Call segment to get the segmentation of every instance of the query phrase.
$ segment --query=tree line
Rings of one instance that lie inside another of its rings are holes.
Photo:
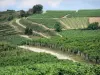
[[[40,4],[36,4],[38,5],[34,5],[32,9],[31,7],[28,11],[20,10],[20,17],[26,17],[33,14],[41,14],[43,11],[43,6]]]

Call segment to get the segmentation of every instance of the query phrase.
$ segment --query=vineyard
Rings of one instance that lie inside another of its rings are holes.
[[[4,36],[16,34],[15,30],[10,26],[7,24],[0,24],[0,36]]]
[[[50,10],[46,11],[46,13],[38,15],[39,14],[36,14],[32,16],[29,17],[31,18],[61,18],[67,15],[75,13],[77,11],[51,11],[53,10],[49,11]]]
[[[86,17],[81,17],[83,18],[78,17],[76,18],[63,18],[59,20],[64,23],[62,24],[65,25],[67,29],[82,29],[87,28],[88,24],[88,18]]]
[[[73,74],[78,75],[88,75],[86,74],[93,75],[99,75],[100,71],[100,67],[99,65],[95,66],[87,64],[81,63],[75,63],[71,61],[67,60],[59,60],[55,57],[48,54],[42,53],[37,53],[21,49],[20,49],[15,46],[8,43],[2,43],[4,42],[0,43],[0,75],[6,75],[4,74],[13,75],[24,75],[22,74],[27,75],[33,74],[36,75],[47,75],[45,74],[50,75],[50,74],[53,75],[62,75],[60,74],[64,75],[62,74],[75,75]]]
[[[4,22],[9,20],[8,19],[11,17],[14,18],[18,16],[18,12],[16,12],[12,10],[13,11],[8,11],[0,12],[0,22]]]
[[[41,26],[35,25],[37,24],[31,24],[33,23],[25,19],[22,19],[21,18],[20,23],[26,26],[26,27],[30,26],[29,27],[38,32],[42,32],[42,33],[47,35],[48,36],[52,36],[56,35],[55,32],[45,29]]]
[[[77,10],[79,11],[75,13],[71,15],[69,16],[71,17],[100,17],[100,13],[99,15],[100,11],[100,9],[93,9],[89,10]]]
[[[34,46],[47,47],[57,50],[59,50],[65,53],[66,51],[66,53],[70,53],[78,55],[85,59],[85,60],[90,61],[96,63],[100,63],[100,50],[99,52],[100,46],[99,48],[100,42],[99,44],[100,40],[100,35],[99,37],[100,33],[99,30],[95,31],[77,31],[73,30],[75,31],[68,31],[64,32],[66,33],[63,38],[57,38],[57,37],[50,39],[45,40],[47,39],[42,39],[30,41],[29,42],[28,44],[28,40],[25,44]],[[67,33],[68,33],[70,34],[67,35]],[[64,34],[63,31],[62,33]],[[80,32],[82,33],[79,33]]]
[[[59,11],[47,10],[46,13],[42,14],[38,14],[40,15],[36,14],[32,16],[29,17],[32,18],[61,18],[65,16],[70,17],[100,17],[100,13],[99,15],[100,11],[100,9],[93,9],[89,10],[85,10],[71,11]]]
[[[16,12],[14,11],[0,12],[0,18],[4,17],[5,19],[6,20],[0,19],[0,75],[100,75],[100,28],[99,26],[97,30],[88,30],[88,27],[90,23],[99,22],[100,24],[100,9],[95,9],[97,10],[84,10],[72,11],[48,10],[44,13],[40,14],[34,14],[27,16],[22,17],[17,16],[19,11]],[[59,59],[57,56],[53,55],[56,54],[61,57],[60,53],[61,54],[64,55],[68,58],[72,58],[74,60],[66,59]],[[12,15],[15,18],[10,21],[6,21],[7,18]],[[61,31],[56,31],[56,25],[58,23],[58,27],[59,29],[61,25]],[[31,48],[35,48],[37,52],[40,51],[37,48],[41,49],[40,53],[37,53]],[[31,35],[24,33],[27,31],[28,33],[30,29],[32,33]],[[54,54],[47,53],[45,52],[49,50]],[[21,48],[22,46],[27,48]],[[41,53],[43,49],[44,53]],[[52,52],[54,51],[55,53]]]
[[[55,24],[57,21],[57,19],[33,19],[35,18],[31,19],[33,18],[29,18],[27,19],[33,22],[34,22],[45,25],[46,27],[51,28],[53,29]]]
[[[21,44],[22,42],[23,41],[28,40],[19,36],[20,33],[16,31],[15,30],[15,29],[8,24],[4,23],[6,24],[2,23],[4,24],[0,24],[0,41],[3,42],[1,41],[6,42],[7,42],[17,45],[17,44]],[[15,23],[14,25],[16,25]]]

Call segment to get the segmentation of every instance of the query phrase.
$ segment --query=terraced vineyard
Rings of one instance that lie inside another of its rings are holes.
[[[16,20],[14,20],[10,23],[13,25],[16,31],[16,28],[18,32],[19,31],[24,32],[25,30],[25,29],[21,27],[21,26],[16,23]]]
[[[57,19],[48,19],[50,18],[46,19],[39,19],[29,18],[27,19],[33,22],[34,22],[45,25],[46,27],[54,29],[54,26],[57,21]]]
[[[3,22],[8,21],[9,16],[10,17],[13,17],[14,18],[18,16],[18,12],[11,10],[13,11],[8,11],[0,12],[0,22]]]
[[[86,17],[81,17],[83,18],[77,17],[78,18],[75,17],[73,18],[63,18],[59,20],[63,23],[62,24],[67,28],[65,29],[80,29],[87,28],[87,27],[89,23],[88,22],[88,18]]]
[[[53,36],[56,35],[55,32],[48,30],[45,29],[41,26],[36,25],[38,24],[33,24],[33,23],[25,19],[21,19],[20,22],[22,24],[26,26],[27,27],[29,27],[38,32],[41,32],[49,36]]]
[[[19,36],[19,32],[15,31],[15,29],[9,25],[7,24],[0,24],[0,41],[3,42],[1,41],[11,43],[17,45],[17,44],[21,44],[22,42],[23,41],[28,40]]]
[[[6,36],[16,34],[15,30],[10,26],[6,24],[1,24],[0,27],[0,36]]]

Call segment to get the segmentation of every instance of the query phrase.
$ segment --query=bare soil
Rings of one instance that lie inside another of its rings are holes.
[[[100,25],[100,17],[90,17],[89,19],[89,23],[99,22]]]

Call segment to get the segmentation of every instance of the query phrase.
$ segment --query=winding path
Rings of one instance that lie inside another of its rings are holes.
[[[51,38],[47,36],[42,33],[38,32],[33,30],[33,33],[37,34],[45,38],[49,38],[47,39]],[[19,22],[20,20],[21,19],[17,19],[16,22],[17,24],[24,28],[26,28],[26,26],[25,26]]]
[[[14,21],[12,21],[8,24],[16,30],[14,31],[21,32],[17,27],[18,26],[13,25],[12,22]]]
[[[54,31],[56,29],[52,29],[45,26],[45,25],[34,22],[30,21],[27,19],[27,20],[33,24],[35,24],[39,26],[41,26],[46,30]],[[55,34],[61,37],[63,36],[58,33],[56,31]]]
[[[55,30],[50,28],[49,28],[42,24],[37,23],[29,20],[27,18],[27,20],[33,24],[35,24],[42,27],[47,30]]]
[[[27,46],[17,46],[20,48],[28,50],[39,53],[42,53],[40,52],[50,54],[57,57],[58,59],[62,59],[65,60],[66,59],[74,61],[72,62],[77,62],[75,60],[66,55],[56,52],[53,51],[49,49],[45,49],[33,47]]]

